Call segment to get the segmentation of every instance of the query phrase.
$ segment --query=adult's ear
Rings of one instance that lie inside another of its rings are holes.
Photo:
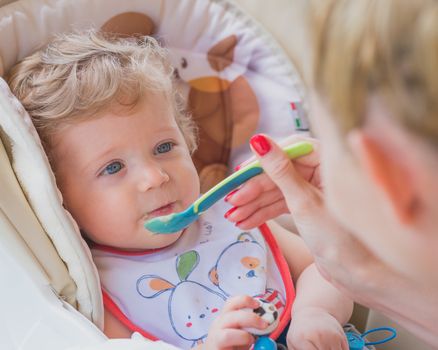
[[[401,223],[408,225],[414,221],[417,213],[419,198],[416,188],[412,170],[409,162],[403,159],[406,149],[400,149],[398,145],[389,145],[391,138],[374,137],[364,130],[357,129],[350,132],[348,136],[348,142],[352,151],[360,162],[362,167],[375,184],[380,188]]]

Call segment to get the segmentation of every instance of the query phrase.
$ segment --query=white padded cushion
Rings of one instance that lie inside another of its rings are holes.
[[[10,141],[13,160],[12,166],[26,196],[42,226],[48,234],[61,257],[67,265],[69,272],[78,287],[76,296],[79,309],[85,316],[101,325],[102,309],[102,304],[99,291],[100,287],[96,269],[92,262],[89,250],[80,235],[76,224],[67,211],[61,206],[61,197],[56,185],[55,180],[46,156],[30,118],[17,99],[13,96],[4,80],[0,78],[0,126]]]

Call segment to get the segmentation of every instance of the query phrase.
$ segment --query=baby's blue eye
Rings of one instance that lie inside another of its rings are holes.
[[[105,167],[101,174],[104,175],[110,175],[114,174],[118,172],[124,167],[122,163],[119,161],[114,161]]]
[[[161,144],[159,144],[156,148],[154,153],[156,154],[160,154],[170,152],[173,148],[175,144],[174,143],[169,141],[170,142],[165,142]]]

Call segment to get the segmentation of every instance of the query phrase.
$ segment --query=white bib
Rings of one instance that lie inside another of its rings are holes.
[[[153,339],[160,339],[179,347],[188,349],[203,341],[206,336],[211,323],[223,306],[226,299],[231,296],[240,295],[263,296],[278,307],[281,314],[279,327],[271,336],[276,337],[287,323],[290,317],[290,307],[294,297],[294,293],[290,273],[277,245],[267,226],[263,225],[259,230],[243,231],[222,217],[227,209],[222,202],[215,205],[201,216],[200,220],[190,226],[173,245],[160,250],[131,253],[110,248],[97,246],[92,248],[93,257],[98,269],[104,293],[105,307],[129,328]]]

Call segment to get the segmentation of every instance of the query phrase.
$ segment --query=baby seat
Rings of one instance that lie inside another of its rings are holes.
[[[28,1],[22,0],[0,7],[0,75],[4,75],[17,62],[47,43],[54,34],[73,30],[92,27],[125,35],[140,33],[155,36],[168,48],[179,77],[179,89],[187,99],[188,107],[200,129],[200,143],[194,158],[204,191],[226,176],[229,170],[250,156],[247,141],[252,134],[262,131],[282,138],[298,130],[307,131],[301,112],[301,98],[297,76],[290,61],[268,33],[240,9],[226,1],[187,0],[123,1],[111,0],[77,1]],[[2,290],[2,314],[5,348],[49,349],[48,342],[58,349],[65,347],[98,344],[105,338],[98,330],[102,325],[102,298],[96,271],[87,246],[81,238],[76,224],[64,209],[53,176],[37,135],[25,111],[9,90],[5,82],[0,80],[1,160],[2,190],[1,195],[2,255],[6,286]]]
[[[179,89],[187,99],[188,107],[200,129],[200,144],[194,158],[204,191],[223,178],[231,169],[250,156],[247,139],[254,133],[265,132],[279,139],[295,132],[308,133],[307,124],[302,107],[302,95],[299,80],[289,57],[266,30],[233,2],[221,0],[20,0],[0,2],[0,49],[0,76],[4,76],[14,64],[47,43],[53,34],[92,27],[125,35],[140,33],[153,35],[168,48],[179,77]],[[1,178],[0,195],[0,269],[3,282],[1,289],[0,349],[122,349],[146,349],[144,340],[108,340],[101,331],[103,316],[102,297],[98,277],[88,247],[82,239],[76,224],[62,206],[62,200],[35,130],[28,116],[3,79],[0,79],[0,174]],[[287,8],[292,12],[292,4],[285,1],[272,3],[265,10],[263,1],[247,0],[239,3],[263,21],[282,42],[289,55],[294,52],[294,43],[287,33],[294,33],[294,23],[269,17],[270,13],[285,15]],[[151,348],[167,348],[166,343],[148,343]]]

